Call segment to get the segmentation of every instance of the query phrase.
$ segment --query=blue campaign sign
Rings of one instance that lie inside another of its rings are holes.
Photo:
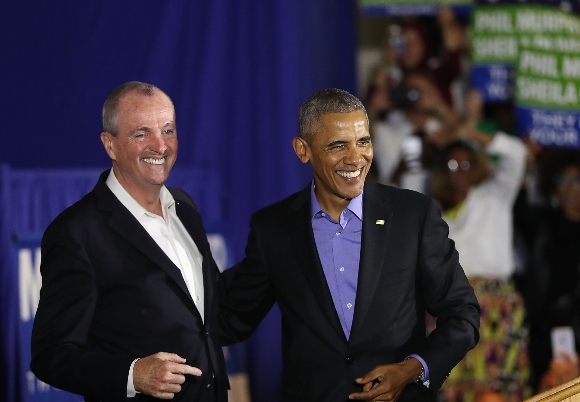
[[[533,141],[547,147],[572,148],[580,148],[580,111],[574,110],[562,110],[546,109],[537,107],[521,106],[516,106],[517,134],[521,137],[528,137]]]
[[[369,17],[378,16],[433,16],[437,14],[441,7],[441,3],[435,0],[431,1],[427,0],[412,1],[388,0],[380,1],[376,0],[368,1],[360,0],[360,9],[362,14]],[[468,15],[471,10],[472,4],[469,0],[463,1],[452,1],[447,4],[453,11],[456,15]]]
[[[471,71],[471,84],[472,88],[478,89],[482,94],[484,102],[490,103],[499,102],[505,102],[513,99],[514,91],[514,66],[507,64],[497,64],[481,64],[473,65]]]
[[[20,393],[22,402],[83,402],[83,397],[60,390],[45,383],[36,378],[29,368],[31,356],[30,349],[30,340],[34,318],[39,301],[41,284],[40,263],[40,246],[41,234],[37,233],[21,234],[15,237],[14,252],[13,256],[18,275],[18,290],[19,302],[13,304],[19,311],[19,342],[20,380],[21,388]]]

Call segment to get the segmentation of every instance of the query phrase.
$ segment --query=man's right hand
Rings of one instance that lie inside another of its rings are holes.
[[[194,367],[184,364],[186,360],[173,353],[160,352],[153,355],[136,360],[133,371],[133,380],[135,391],[147,394],[160,399],[173,399],[175,394],[181,391],[181,386],[185,381],[185,375],[201,376],[202,372],[199,368]]]

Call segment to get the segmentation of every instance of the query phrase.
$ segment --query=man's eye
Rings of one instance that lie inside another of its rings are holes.
[[[168,130],[164,130],[164,134],[166,134],[170,135],[174,134],[174,130],[172,129],[166,129]]]
[[[142,138],[146,135],[143,133],[136,133],[134,137],[137,138]]]

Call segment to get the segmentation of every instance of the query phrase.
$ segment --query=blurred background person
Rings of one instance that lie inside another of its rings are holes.
[[[441,92],[444,100],[449,106],[461,109],[461,104],[463,97],[461,88],[466,78],[468,59],[468,44],[465,29],[454,14],[451,8],[441,7],[433,24],[431,19],[427,19],[415,17],[404,17],[391,23],[387,29],[387,36],[382,65],[377,69],[376,78],[384,77],[395,85],[400,84],[407,73],[418,71],[429,71],[437,80],[437,85]],[[375,78],[367,94],[367,100],[374,90],[381,90]]]
[[[551,384],[564,382],[578,376],[578,359],[573,356],[557,360],[552,355],[551,332],[554,327],[568,326],[573,328],[576,348],[580,343],[580,260],[580,151],[576,150],[550,149],[544,151],[543,162],[539,168],[539,188],[543,197],[548,202],[543,206],[534,206],[526,208],[523,204],[516,212],[519,216],[518,222],[530,253],[529,271],[526,276],[524,285],[530,330],[530,355],[533,378],[532,385],[539,390],[545,389]]]
[[[382,121],[375,121],[371,129],[378,178],[380,182],[429,194],[428,183],[429,172],[433,166],[438,147],[450,141],[450,132],[455,131],[459,122],[459,116],[444,100],[440,90],[435,83],[433,76],[426,70],[408,73],[401,84],[391,89],[389,93],[389,101],[392,109]]]
[[[529,394],[526,385],[528,376],[527,363],[527,331],[524,325],[524,304],[512,281],[514,271],[512,207],[521,183],[525,167],[526,149],[521,140],[501,132],[491,135],[485,134],[477,129],[477,120],[481,113],[481,98],[475,95],[470,99],[471,107],[464,122],[456,134],[456,140],[448,145],[442,152],[431,181],[432,195],[441,203],[444,218],[449,226],[449,237],[455,241],[465,272],[474,288],[482,309],[480,342],[452,372],[442,391],[447,401],[478,400],[487,390],[502,394],[506,401],[520,401]]]

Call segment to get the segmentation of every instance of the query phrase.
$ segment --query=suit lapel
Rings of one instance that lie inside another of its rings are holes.
[[[203,258],[202,265],[202,269],[204,293],[204,317],[209,317],[209,311],[211,311],[211,303],[213,299],[213,288],[211,272],[212,266],[211,262],[213,257],[206,247],[207,243],[207,239],[199,213],[187,202],[178,201],[178,196],[173,194],[176,200],[176,213],[184,226],[192,238]]]
[[[319,257],[317,250],[312,228],[311,217],[310,185],[300,193],[298,198],[292,206],[292,214],[288,217],[290,238],[296,256],[314,296],[323,312],[335,330],[343,339],[346,343],[346,338],[339,320]]]
[[[386,197],[379,192],[376,183],[369,182],[365,185],[363,199],[363,229],[361,241],[361,251],[355,308],[350,338],[351,341],[360,330],[364,322],[372,301],[375,295],[376,288],[384,263],[392,218],[392,209]]]
[[[109,171],[105,171],[101,176],[95,188],[99,210],[109,212],[110,214],[108,221],[109,226],[159,267],[166,272],[185,294],[195,307],[180,270],[161,249],[142,226],[114,195],[105,183]]]

